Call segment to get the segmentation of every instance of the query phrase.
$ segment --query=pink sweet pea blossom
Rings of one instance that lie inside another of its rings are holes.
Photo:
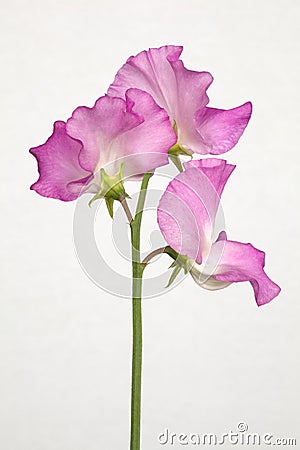
[[[158,48],[152,48],[147,51],[143,51],[134,57],[130,57],[117,74],[114,81],[108,89],[108,95],[123,97],[129,87],[135,87],[150,93],[158,104],[167,111],[172,124],[177,129],[178,137],[178,145],[185,150],[202,154],[223,154],[235,146],[247,125],[251,115],[252,107],[250,102],[229,110],[225,110],[206,107],[209,101],[206,91],[214,79],[209,72],[198,72],[186,69],[179,58],[184,47],[171,45]]]
[[[206,289],[214,290],[223,288],[234,282],[250,281],[254,291],[256,301],[259,306],[269,302],[280,293],[280,289],[266,274],[263,269],[265,264],[265,253],[248,244],[227,240],[226,232],[221,232],[215,242],[213,236],[215,221],[221,195],[224,187],[235,166],[227,164],[225,160],[212,158],[203,160],[196,160],[185,163],[185,171],[176,176],[169,184],[159,203],[158,212],[158,220],[159,226],[167,242],[176,252],[189,258],[193,262],[191,273],[196,282]]]
[[[118,172],[122,163],[124,167],[124,178],[139,175],[168,163],[168,150],[176,141],[176,135],[170,123],[166,112],[155,103],[151,95],[138,89],[129,89],[125,95],[125,99],[111,97],[107,95],[98,99],[92,108],[82,107],[77,108],[67,123],[61,121],[54,123],[54,130],[52,135],[45,144],[31,149],[30,152],[37,158],[40,178],[30,187],[41,195],[67,201],[75,200],[83,191],[98,193],[100,186],[100,180],[99,169],[105,167],[109,175],[113,175]]]

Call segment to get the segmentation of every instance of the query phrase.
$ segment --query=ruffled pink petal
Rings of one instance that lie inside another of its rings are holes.
[[[212,76],[207,72],[197,72],[186,69],[179,58],[183,48],[179,46],[164,46],[160,48],[152,48],[147,51],[144,51],[133,57],[130,57],[117,74],[114,81],[108,89],[108,94],[124,97],[126,90],[131,87],[135,87],[143,90],[151,94],[156,102],[167,111],[172,124],[176,122],[179,138],[179,143],[188,148],[194,151],[199,151],[199,145],[202,145],[205,154],[207,152],[195,127],[194,121],[195,113],[206,106],[208,102],[208,98],[206,91],[213,80]]]
[[[280,292],[281,288],[269,278],[264,271],[265,261],[265,253],[257,249],[251,245],[233,241],[221,240],[213,244],[209,259],[214,259],[214,255],[218,255],[219,259],[216,271],[213,278],[221,283],[228,282],[237,282],[250,281],[254,291],[256,302],[260,306],[269,302],[277,296]]]
[[[143,122],[136,127],[119,136],[112,145],[112,148],[116,153],[118,148],[122,149],[121,152],[124,163],[124,175],[128,177],[143,173],[164,165],[168,164],[168,150],[175,144],[177,139],[175,131],[171,125],[167,114],[165,110],[157,105],[150,94],[138,89],[129,89],[126,93],[126,102],[131,111],[137,113],[143,118]]]
[[[125,110],[127,106],[125,101],[119,98],[114,98],[105,96],[98,99],[93,107],[89,108],[84,106],[79,107],[73,112],[72,116],[67,122],[67,131],[70,136],[83,142],[83,147],[79,157],[81,165],[87,170],[96,173],[100,167],[103,167],[114,159],[121,158],[121,154],[114,154],[111,149],[111,144],[118,136],[135,127],[143,122],[143,118],[134,112]]]
[[[206,91],[214,79],[209,72],[198,72],[186,69],[182,62],[179,58],[183,48],[179,46],[164,46],[159,48],[152,48],[147,51],[143,51],[137,55],[129,58],[118,72],[114,81],[108,89],[108,94],[114,96],[125,97],[126,90],[131,87],[139,88],[151,94],[156,102],[167,111],[172,124],[176,123],[178,134],[178,143],[184,148],[200,154],[221,154],[231,149],[238,141],[249,121],[251,114],[251,104],[247,103],[237,108],[227,111],[210,108],[205,108],[209,101]]]
[[[77,108],[67,123],[67,130],[70,135],[83,143],[83,148],[79,157],[80,163],[83,167],[96,173],[101,167],[105,167],[108,173],[115,174],[121,163],[124,163],[124,176],[141,174],[160,166],[168,163],[168,150],[176,141],[176,135],[168,119],[167,113],[155,103],[150,94],[136,89],[129,89],[125,95],[125,99],[106,96],[99,98],[93,108],[81,107]]]
[[[224,110],[206,107],[200,110],[198,110],[195,116],[195,128],[203,144],[199,143],[202,150],[212,154],[221,154],[227,152],[235,146],[243,133],[250,119],[252,111],[252,106],[250,102],[246,103],[233,109],[228,110]]]
[[[131,56],[118,72],[108,90],[109,95],[125,98],[125,94],[128,88],[136,88],[149,92],[158,104],[167,111],[172,121],[173,121],[176,114],[177,106],[177,82],[175,74],[170,61],[174,62],[179,59],[183,47],[170,45],[157,48],[152,48],[147,51],[143,51],[135,56]]]
[[[177,89],[174,94],[174,118],[178,132],[178,143],[183,147],[195,153],[204,154],[210,153],[209,149],[203,144],[202,138],[195,126],[195,119],[197,112],[203,110],[209,101],[206,91],[213,81],[212,75],[207,72],[198,72],[186,69],[181,59],[174,61],[169,61],[172,67],[176,78]]]
[[[225,160],[214,158],[206,158],[208,159],[191,160],[183,164],[186,170],[190,168],[195,167],[199,169],[210,181],[214,189],[217,193],[220,198],[222,193],[222,192],[229,177],[235,168],[235,165],[229,164]]]
[[[196,161],[186,164],[187,169],[175,177],[169,184],[159,203],[158,212],[158,220],[159,226],[168,244],[179,253],[188,257],[194,260],[199,264],[208,256],[211,245],[215,218],[223,188],[234,166],[226,164],[226,161],[214,159],[201,161]]]
[[[76,199],[79,195],[82,189],[88,182],[91,178],[91,174],[80,166],[78,157],[83,145],[78,141],[71,138],[66,132],[66,124],[60,120],[54,123],[54,129],[53,133],[47,141],[43,145],[30,149],[30,153],[34,155],[38,162],[39,180],[30,187],[41,195],[47,197],[58,199],[65,201],[70,201]]]

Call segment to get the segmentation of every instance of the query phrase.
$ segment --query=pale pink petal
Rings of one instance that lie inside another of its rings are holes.
[[[105,96],[98,99],[92,108],[84,107],[79,107],[73,112],[72,116],[67,122],[67,133],[74,138],[78,139],[83,143],[83,147],[79,157],[81,165],[86,169],[95,173],[99,168],[104,166],[113,160],[121,157],[122,155],[112,153],[110,148],[111,142],[121,134],[143,122],[143,118],[137,114],[126,110],[126,102],[119,98],[114,98]]]
[[[37,160],[40,175],[38,181],[30,187],[41,195],[47,197],[58,199],[65,201],[70,201],[76,199],[79,195],[81,190],[91,178],[91,174],[80,166],[78,157],[82,147],[82,143],[68,136],[66,132],[66,124],[60,120],[54,123],[54,130],[52,136],[47,140],[45,144],[30,149],[30,153],[34,155]]]
[[[108,89],[108,95],[124,97],[127,89],[131,87],[135,87],[150,93],[158,104],[167,111],[172,123],[175,121],[178,129],[182,128],[186,122],[192,121],[192,127],[195,113],[198,109],[203,108],[208,102],[206,90],[213,80],[211,74],[204,72],[198,72],[186,69],[179,58],[183,49],[181,46],[165,46],[158,48],[151,48],[147,51],[143,51],[137,55],[129,58],[117,74],[114,81]],[[182,126],[179,124],[183,121]]]
[[[210,153],[209,149],[203,144],[202,138],[195,126],[195,118],[198,111],[202,111],[208,103],[209,99],[207,95],[206,91],[214,79],[211,74],[207,72],[198,72],[186,69],[182,60],[170,61],[176,78],[177,88],[173,95],[174,109],[174,120],[176,124],[178,132],[178,143],[183,147],[193,152],[201,154]]]
[[[179,253],[195,260],[200,264],[208,255],[210,250],[214,228],[214,224],[216,213],[218,208],[223,187],[234,167],[221,160],[213,159],[200,162],[196,161],[195,162],[186,164],[187,169],[175,177],[169,184],[159,203],[158,212],[158,220],[159,226],[168,244]]]
[[[228,282],[238,282],[249,281],[253,288],[256,301],[259,306],[269,302],[277,296],[280,292],[280,287],[269,278],[264,271],[265,261],[265,253],[257,249],[251,245],[233,241],[222,240],[216,242],[212,247],[210,258],[214,259],[214,255],[218,255],[218,261],[217,268],[213,277],[216,280],[221,283]]]
[[[195,128],[202,141],[202,148],[207,152],[213,154],[221,154],[227,152],[235,146],[243,133],[250,119],[252,111],[252,106],[250,102],[245,103],[245,104],[230,110],[224,110],[206,107],[198,111],[195,116]]]
[[[157,103],[166,110],[173,125],[176,123],[178,134],[178,142],[183,148],[199,154],[221,154],[231,149],[238,141],[249,121],[251,114],[251,103],[246,104],[228,111],[211,108],[205,108],[209,101],[206,91],[214,79],[209,72],[198,72],[186,69],[183,63],[179,58],[183,48],[179,46],[164,46],[159,48],[151,48],[147,51],[143,51],[137,55],[129,58],[118,72],[108,91],[108,95],[124,97],[127,89],[133,87],[141,89],[151,94]]]
[[[198,168],[202,172],[203,172],[210,181],[218,195],[220,197],[222,193],[226,183],[229,177],[235,168],[235,165],[229,164],[225,160],[214,158],[206,158],[208,159],[191,160],[185,163],[184,164],[184,168],[187,169],[194,167]]]
[[[176,122],[179,143],[193,151],[202,153],[201,148],[204,149],[203,153],[208,153],[202,142],[201,137],[195,128],[194,119],[196,112],[206,106],[208,102],[208,98],[206,91],[213,80],[212,76],[207,72],[198,72],[186,69],[179,58],[182,51],[182,47],[172,46],[165,46],[160,48],[152,48],[128,59],[124,66],[119,70],[112,85],[109,87],[108,94],[124,97],[127,88],[134,87],[141,89],[151,94],[156,102],[167,111],[172,124]]]
[[[177,80],[170,62],[178,60],[183,49],[181,46],[173,46],[171,45],[158,48],[152,48],[147,51],[143,51],[135,56],[131,56],[118,72],[113,82],[108,89],[108,95],[125,98],[125,94],[128,88],[137,88],[145,91],[151,94],[155,101],[168,112],[172,121],[176,113],[177,105]]]
[[[150,94],[138,89],[129,89],[126,93],[126,102],[130,107],[130,111],[138,113],[143,118],[143,122],[136,127],[124,133],[116,138],[112,145],[112,151],[116,153],[119,148],[124,162],[124,176],[132,176],[144,173],[163,165],[168,164],[168,149],[176,143],[176,134],[173,129],[168,118],[166,111],[158,106]]]
[[[103,166],[110,175],[116,173],[121,163],[124,163],[124,177],[134,176],[168,163],[168,150],[176,141],[176,135],[169,121],[167,113],[155,103],[150,94],[137,89],[129,89],[125,95],[125,100],[118,98],[106,96],[99,98],[93,108],[81,107],[77,108],[67,123],[67,130],[69,134],[83,142],[83,148],[79,157],[81,165],[95,173]]]

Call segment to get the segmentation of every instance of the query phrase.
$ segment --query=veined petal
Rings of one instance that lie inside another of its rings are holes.
[[[125,95],[125,100],[120,98],[105,96],[98,99],[93,108],[81,107],[77,108],[67,123],[68,134],[84,143],[79,157],[81,165],[95,173],[102,167],[111,175],[116,173],[121,163],[124,163],[124,176],[126,177],[144,173],[155,168],[168,163],[168,149],[176,142],[176,135],[169,121],[167,113],[155,103],[150,94],[137,89],[129,89]]]
[[[202,111],[208,103],[209,99],[206,91],[213,81],[212,75],[208,72],[198,72],[187,69],[181,60],[170,61],[176,80],[176,90],[173,95],[176,101],[174,104],[174,120],[176,124],[178,132],[178,143],[184,148],[196,153],[205,154],[210,152],[203,144],[202,138],[195,126],[195,118],[197,111]]]
[[[210,258],[214,259],[214,255],[218,255],[219,260],[213,277],[216,281],[221,283],[228,282],[238,282],[249,281],[253,288],[257,305],[260,306],[269,302],[277,296],[280,292],[280,287],[269,278],[264,271],[265,261],[265,253],[257,249],[251,245],[233,241],[221,240],[213,244],[211,252]]]
[[[209,101],[206,91],[214,79],[209,72],[198,72],[187,69],[179,58],[182,52],[183,47],[170,45],[157,48],[151,48],[147,51],[142,51],[138,55],[130,57],[117,73],[114,81],[108,89],[108,94],[112,96],[119,96],[124,98],[126,90],[131,87],[135,87],[150,93],[158,104],[166,110],[173,125],[175,124],[178,132],[178,144],[185,149],[200,154],[221,154],[231,149],[238,141],[249,121],[251,114],[251,103],[246,104],[228,111],[211,108],[205,108]]]
[[[198,72],[186,69],[179,58],[184,47],[171,45],[158,48],[151,48],[147,51],[143,51],[134,57],[130,57],[117,74],[114,81],[108,89],[108,94],[124,97],[126,89],[132,87],[138,88],[150,93],[158,104],[166,110],[173,125],[175,122],[178,132],[178,142],[183,146],[200,153],[199,146],[203,146],[203,153],[207,153],[206,147],[202,145],[202,141],[195,127],[194,121],[195,113],[206,106],[209,100],[206,91],[213,80],[212,76],[207,72]]]
[[[229,177],[235,168],[237,166],[230,164],[225,160],[214,158],[206,158],[208,159],[192,160],[184,163],[184,168],[187,169],[194,167],[199,169],[210,181],[214,189],[217,193],[220,198],[222,193],[222,192]]]
[[[170,45],[157,48],[151,48],[147,51],[143,51],[135,56],[131,56],[118,72],[115,77],[114,81],[110,86],[107,93],[112,96],[117,96],[125,98],[125,94],[128,88],[137,88],[145,91],[151,94],[155,101],[163,108],[167,111],[173,122],[177,107],[177,81],[172,67],[170,61],[174,62],[179,59],[183,47]]]
[[[124,167],[124,174],[126,177],[144,173],[161,166],[168,164],[168,151],[176,142],[176,133],[171,125],[167,114],[165,110],[157,105],[150,94],[138,89],[129,89],[126,93],[126,103],[131,106],[131,110],[137,113],[143,117],[143,122],[136,127],[126,132],[117,138],[112,145],[112,149],[116,154],[118,147],[123,155]]]
[[[250,119],[252,111],[252,104],[248,102],[240,106],[229,110],[225,110],[205,107],[205,108],[198,110],[195,116],[195,128],[202,142],[200,145],[202,149],[206,149],[206,153],[217,154],[221,154],[226,152],[235,146],[243,133]]]
[[[199,264],[208,256],[212,242],[212,237],[214,229],[214,222],[223,188],[234,166],[226,164],[226,161],[214,159],[209,160],[191,162],[186,164],[186,170],[175,177],[169,184],[159,203],[158,212],[158,220],[159,226],[168,244],[177,252],[194,260]]]
[[[105,96],[98,99],[93,107],[89,108],[84,106],[79,107],[73,112],[72,116],[67,122],[67,131],[70,136],[79,140],[84,144],[79,156],[81,165],[86,169],[95,173],[101,167],[103,167],[114,159],[118,159],[122,156],[112,154],[110,147],[113,140],[123,133],[135,127],[143,122],[143,118],[134,112],[126,110],[126,102],[119,98],[114,98]]]
[[[78,157],[82,147],[82,143],[70,137],[66,132],[66,124],[60,120],[54,123],[54,130],[52,134],[45,144],[30,149],[30,153],[34,155],[37,160],[40,175],[38,181],[30,187],[41,195],[47,197],[58,199],[65,201],[70,201],[76,199],[79,195],[82,189],[92,177],[91,173],[85,170],[80,166]]]

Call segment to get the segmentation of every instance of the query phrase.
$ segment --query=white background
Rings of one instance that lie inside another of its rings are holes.
[[[230,239],[250,242],[267,252],[267,273],[283,287],[280,297],[262,308],[257,308],[249,283],[242,283],[214,293],[202,290],[189,278],[166,296],[144,302],[143,450],[159,450],[157,435],[167,427],[173,432],[222,433],[235,428],[239,421],[247,421],[250,431],[300,439],[299,431],[299,223],[298,178],[296,174],[299,163],[299,35],[296,26],[299,21],[299,3],[295,0],[218,0],[82,1],[1,1],[1,179],[1,212],[0,395],[0,448],[4,450],[123,450],[128,447],[131,333],[130,301],[116,298],[102,291],[86,277],[75,256],[72,239],[73,203],[68,204],[40,197],[28,188],[37,178],[36,162],[27,150],[45,141],[51,133],[54,120],[67,118],[77,105],[90,105],[105,92],[115,73],[128,56],[151,46],[184,44],[183,60],[188,68],[211,71],[216,80],[209,90],[212,106],[230,108],[249,100],[255,105],[252,120],[238,146],[225,157],[238,166],[225,190],[223,203]]]

